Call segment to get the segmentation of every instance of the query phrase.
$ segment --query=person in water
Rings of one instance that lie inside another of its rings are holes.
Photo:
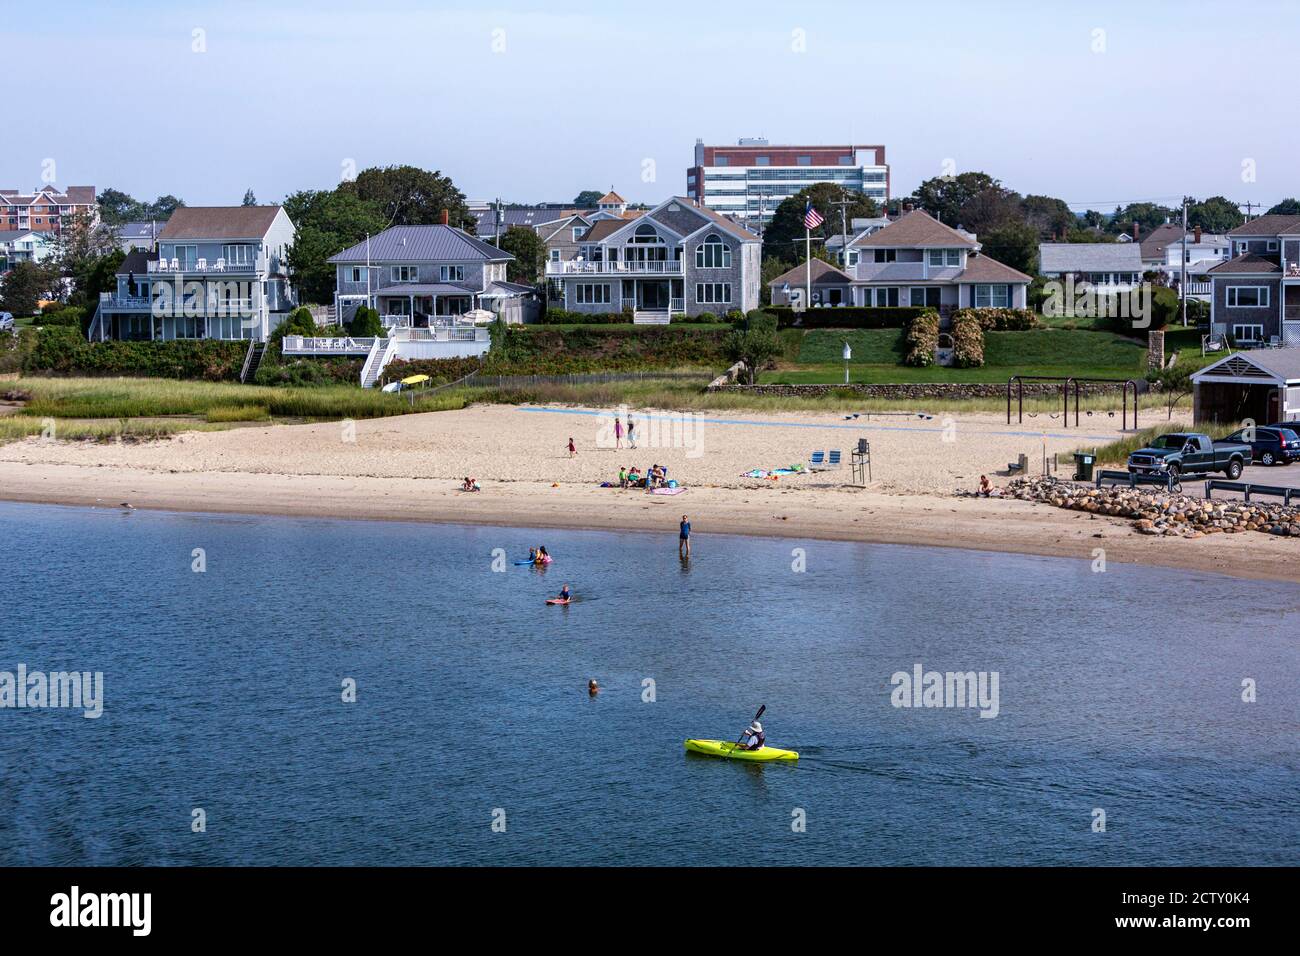
[[[757,750],[763,747],[765,740],[765,735],[761,723],[757,720],[753,720],[742,737],[741,748],[747,750]]]
[[[588,690],[589,696],[596,696],[599,692],[599,687],[596,680],[590,679],[588,685]]]
[[[569,601],[573,598],[568,584],[566,582],[563,586],[558,598],[564,601]]]
[[[536,561],[541,564],[546,565],[550,564],[553,560],[549,554],[545,546],[539,546],[537,554]]]
[[[690,539],[691,526],[687,515],[683,513],[679,527],[679,557],[684,558],[689,558],[691,550]]]
[[[528,558],[529,562],[536,563],[537,559],[537,548],[530,548]]]

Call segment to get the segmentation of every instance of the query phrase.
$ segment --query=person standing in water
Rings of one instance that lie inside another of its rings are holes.
[[[599,687],[596,680],[590,679],[588,685],[588,690],[589,696],[595,697],[599,692]]]
[[[684,558],[689,558],[691,551],[690,538],[691,526],[687,515],[683,513],[679,527],[679,557]]]

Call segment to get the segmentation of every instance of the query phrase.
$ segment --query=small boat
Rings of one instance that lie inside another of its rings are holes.
[[[798,752],[764,746],[756,750],[748,750],[738,747],[735,742],[703,739],[687,739],[684,744],[686,751],[724,758],[759,762],[782,761],[798,761]]]

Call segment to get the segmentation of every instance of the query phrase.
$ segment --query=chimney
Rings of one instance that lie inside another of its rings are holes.
[[[445,225],[449,225],[449,211],[445,208],[441,211],[439,220],[440,224]]]
[[[902,207],[902,211],[905,213],[909,213],[913,211],[913,204],[909,202],[905,202]]]
[[[1140,228],[1139,223],[1135,221],[1132,227],[1132,232],[1133,238],[1136,242],[1139,238]]]
[[[1197,245],[1201,242],[1202,238],[1202,227],[1198,225],[1194,227],[1194,241]]]

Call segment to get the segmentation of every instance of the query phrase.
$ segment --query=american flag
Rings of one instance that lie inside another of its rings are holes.
[[[824,219],[813,206],[810,200],[806,206],[805,214],[803,222],[806,228],[810,230],[819,226],[824,222]]]

